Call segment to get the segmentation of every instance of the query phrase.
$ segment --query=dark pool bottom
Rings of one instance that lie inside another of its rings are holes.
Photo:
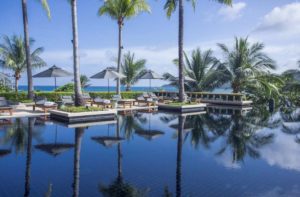
[[[57,124],[53,121],[40,118],[26,118],[0,122],[0,197],[29,196],[51,196],[55,197],[78,196],[197,196],[300,196],[300,146],[297,142],[297,133],[292,128],[281,125],[287,121],[287,115],[262,113],[261,109],[255,109],[249,112],[231,115],[213,113],[187,116],[183,116],[166,113],[136,113],[124,116],[119,115],[117,120],[104,123],[97,123],[74,126]],[[299,126],[296,121],[295,127]]]

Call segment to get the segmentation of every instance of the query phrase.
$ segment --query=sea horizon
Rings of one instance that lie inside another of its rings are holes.
[[[133,91],[142,91],[140,92],[147,91],[163,91],[174,92],[178,91],[176,87],[169,86],[159,87],[152,87],[150,88],[146,86],[135,86],[130,89]],[[108,91],[108,87],[106,86],[91,86],[84,88],[85,91],[89,91],[94,92],[92,91],[99,92],[106,92]],[[34,90],[37,91],[54,91],[55,87],[56,86],[50,85],[36,85],[38,86],[34,86]],[[26,85],[20,85],[19,87],[19,91],[27,91],[28,86]],[[109,89],[112,93],[112,91],[116,91],[116,87],[114,86],[109,87]],[[126,91],[126,87],[125,86],[121,86],[121,91]]]

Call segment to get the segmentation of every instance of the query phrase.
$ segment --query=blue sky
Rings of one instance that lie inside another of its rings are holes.
[[[222,58],[222,55],[216,46],[216,43],[232,44],[234,36],[249,36],[251,42],[261,41],[266,44],[265,52],[278,62],[278,73],[286,69],[296,67],[296,62],[300,57],[299,35],[300,31],[300,2],[287,0],[246,0],[234,1],[233,7],[227,7],[210,0],[198,0],[197,8],[194,12],[190,4],[186,2],[185,21],[185,50],[189,52],[198,47],[202,49],[213,49],[217,57]],[[164,0],[148,0],[152,10],[151,14],[144,13],[125,22],[123,37],[124,52],[130,51],[135,53],[137,58],[147,59],[147,67],[161,73],[167,72],[176,73],[176,68],[172,63],[172,59],[176,58],[177,52],[177,12],[173,16],[168,20],[163,9]],[[78,0],[79,43],[80,49],[81,73],[90,76],[108,66],[114,66],[117,53],[117,23],[106,16],[97,17],[97,10],[103,4],[103,0]],[[52,17],[49,21],[37,0],[28,0],[30,36],[36,40],[35,47],[43,46],[46,50],[42,56],[50,66],[55,64],[68,70],[72,71],[71,20],[71,10],[67,0],[49,0]],[[16,34],[23,35],[22,22],[21,2],[17,0],[1,0],[0,25],[0,35],[11,35]],[[34,79],[35,85],[43,85],[52,84],[54,80],[42,79]],[[107,85],[105,80],[92,80],[92,85]],[[70,77],[57,80],[60,85],[70,81]],[[26,72],[19,83],[26,84]],[[160,86],[163,82],[158,81],[153,83]],[[136,85],[149,84],[142,81]],[[41,71],[36,69],[34,73]]]

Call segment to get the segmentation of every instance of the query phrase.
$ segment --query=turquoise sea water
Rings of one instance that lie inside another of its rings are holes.
[[[92,91],[107,92],[108,90],[107,86],[91,86],[84,89],[87,91]],[[34,89],[40,91],[52,91],[56,88],[53,86],[34,86]],[[176,91],[177,89],[173,87],[165,86],[167,87],[153,87],[152,86],[151,91],[157,91],[161,90],[170,91]],[[132,87],[132,91],[148,91],[149,89],[149,87]],[[27,91],[27,86],[22,85],[24,86],[19,86],[19,90],[22,91]],[[116,87],[110,87],[110,91],[115,91],[116,89]],[[125,91],[125,87],[122,87],[121,90],[124,91]]]

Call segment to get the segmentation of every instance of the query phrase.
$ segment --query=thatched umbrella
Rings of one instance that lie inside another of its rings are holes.
[[[55,90],[57,86],[56,83],[56,78],[59,77],[68,77],[73,75],[73,74],[56,66],[57,65],[54,65],[48,69],[37,74],[32,77],[37,78],[48,78],[53,77],[55,80]]]
[[[109,86],[110,79],[112,79],[125,78],[126,76],[122,74],[117,72],[116,69],[117,68],[111,67],[107,67],[107,68],[96,74],[90,77],[90,78],[95,79],[107,79],[108,81],[108,94],[110,91],[110,84]]]

